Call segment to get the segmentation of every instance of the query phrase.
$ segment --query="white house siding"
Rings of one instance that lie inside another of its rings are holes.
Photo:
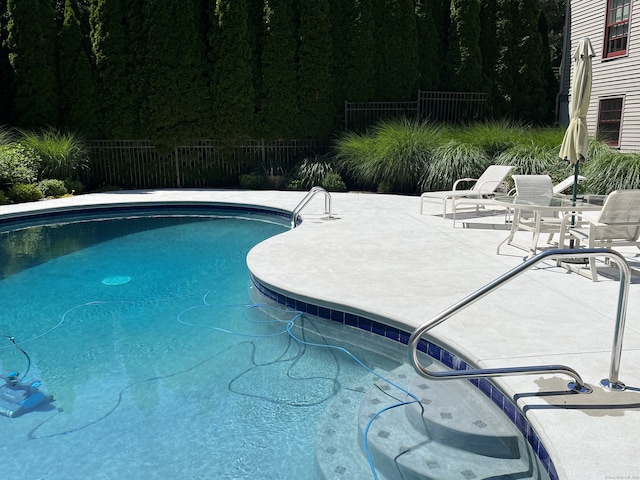
[[[581,37],[589,37],[595,53],[592,64],[593,68],[593,83],[591,100],[587,120],[590,134],[595,135],[596,131],[599,99],[609,97],[624,97],[622,122],[619,149],[623,151],[640,151],[640,23],[634,24],[634,14],[635,5],[639,0],[632,1],[630,19],[630,31],[627,49],[627,56],[607,60],[603,59],[605,19],[608,0],[572,0],[571,5],[571,46],[569,59],[572,63],[571,75],[573,79],[573,53]]]

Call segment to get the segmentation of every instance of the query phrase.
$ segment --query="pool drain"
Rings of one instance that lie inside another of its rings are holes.
[[[118,285],[122,285],[127,283],[131,281],[131,277],[127,276],[110,276],[102,280],[102,284],[112,286]]]

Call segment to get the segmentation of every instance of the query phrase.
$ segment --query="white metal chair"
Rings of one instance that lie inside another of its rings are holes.
[[[553,194],[561,194],[565,192],[569,187],[572,187],[575,182],[575,175],[571,175],[562,181],[557,184],[553,186]],[[582,181],[586,180],[586,177],[579,175],[578,178],[578,182],[582,182]]]
[[[513,222],[517,224],[518,229],[532,232],[532,241],[530,250],[532,254],[536,254],[539,237],[541,233],[549,233],[547,243],[551,243],[554,234],[560,232],[561,224],[561,218],[558,213],[554,211],[536,210],[536,211],[519,208],[514,214]],[[533,204],[539,204],[547,200],[550,202],[554,194],[554,188],[550,176],[546,175],[513,175],[516,194],[519,200],[524,201],[530,199]],[[506,244],[512,244],[511,239]]]
[[[576,241],[578,247],[582,244],[589,248],[596,248],[600,247],[609,248],[624,246],[635,246],[640,248],[640,190],[617,190],[608,195],[600,212],[594,217],[590,217],[586,214],[575,214],[573,227],[570,222],[572,214],[568,213],[564,216],[561,226],[559,248],[567,248],[566,242],[572,238]],[[574,265],[568,264],[562,264],[572,270],[590,277],[594,281],[598,281],[595,258],[589,258],[589,269],[578,268]]]
[[[475,206],[476,211],[483,205],[489,203],[491,198],[507,176],[514,168],[513,166],[491,165],[485,171],[478,179],[470,178],[464,178],[456,180],[453,185],[452,190],[448,191],[441,191],[425,192],[421,195],[420,202],[420,214],[422,214],[424,202],[443,203],[443,218],[446,218],[447,210],[447,203],[451,204],[455,223],[456,201],[464,199],[460,204]],[[461,189],[460,186],[464,182],[475,182],[470,189]]]

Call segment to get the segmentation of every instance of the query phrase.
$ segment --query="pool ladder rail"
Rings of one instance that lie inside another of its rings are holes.
[[[298,218],[301,212],[316,195],[323,192],[325,199],[324,214],[328,215],[329,219],[331,216],[331,195],[327,190],[320,186],[313,186],[299,204],[296,206],[291,215],[291,228],[295,228],[298,223]]]
[[[585,384],[576,370],[564,365],[547,365],[444,371],[430,371],[421,364],[418,358],[418,344],[424,334],[452,316],[523,273],[542,261],[547,259],[607,257],[619,266],[620,284],[609,377],[600,381],[600,385],[608,390],[622,391],[627,387],[618,378],[631,274],[631,270],[623,256],[618,252],[604,248],[593,248],[591,249],[578,249],[548,250],[533,257],[499,277],[416,328],[410,337],[408,342],[410,363],[419,375],[433,380],[482,378],[534,374],[549,374],[553,373],[566,374],[574,379],[567,386],[572,391],[580,393],[592,393],[592,388]]]

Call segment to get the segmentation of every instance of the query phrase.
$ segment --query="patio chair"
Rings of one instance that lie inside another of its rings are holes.
[[[452,190],[448,191],[440,191],[424,192],[420,198],[420,214],[422,214],[424,202],[443,203],[443,218],[446,218],[447,212],[447,203],[450,202],[455,226],[455,214],[457,209],[456,202],[459,200],[464,200],[461,204],[474,206],[477,212],[481,206],[491,203],[491,198],[495,195],[496,191],[506,177],[514,168],[513,166],[491,165],[485,171],[478,179],[468,178],[464,178],[456,180],[453,185]],[[463,182],[474,182],[470,189],[458,189]]]
[[[541,233],[549,233],[547,244],[551,243],[553,239],[553,235],[560,232],[561,222],[561,218],[557,211],[536,210],[536,211],[519,208],[514,214],[513,222],[517,224],[518,229],[532,232],[532,243],[529,249],[532,254],[536,254],[539,237]],[[530,198],[532,204],[539,204],[547,200],[550,202],[555,190],[550,176],[546,175],[513,175],[513,179],[515,184],[515,193],[521,201],[525,201]],[[511,239],[506,244],[512,244]],[[521,248],[526,249],[517,245],[513,245]]]
[[[575,175],[571,175],[562,181],[557,184],[553,186],[553,194],[561,194],[570,187],[572,187],[575,182]],[[587,178],[579,174],[578,178],[578,182],[582,182]]]
[[[586,214],[575,214],[574,225],[571,225],[571,214],[565,214],[561,226],[559,248],[567,248],[566,241],[572,238],[577,241],[578,248],[582,244],[589,248],[596,248],[600,247],[611,248],[625,246],[635,246],[640,248],[640,190],[617,190],[608,195],[601,210],[591,217]],[[594,282],[598,280],[595,258],[589,258],[589,269],[578,268],[574,265],[558,262],[570,269],[591,278]]]

